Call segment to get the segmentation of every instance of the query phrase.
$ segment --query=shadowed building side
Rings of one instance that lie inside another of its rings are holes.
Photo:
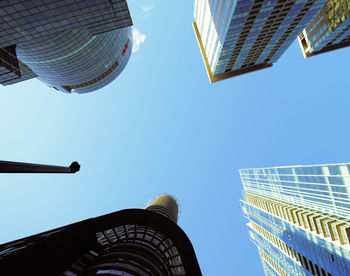
[[[185,275],[185,271],[178,251],[172,241],[167,239],[163,234],[152,228],[136,225],[133,226],[129,225],[125,227],[125,234],[133,236],[134,240],[127,240],[122,243],[117,243],[113,244],[104,250],[104,252],[97,257],[96,260],[83,271],[82,275],[101,274],[101,268],[103,267],[115,273],[129,273],[132,275],[152,275],[156,276],[175,275]],[[172,196],[166,195],[160,195],[147,206],[146,210],[159,214],[172,221],[177,224],[178,206],[176,201]],[[163,246],[167,248],[167,255],[172,258],[170,262],[156,252],[159,250],[151,250],[155,246],[160,249],[159,246]],[[156,245],[150,237],[154,237],[156,235],[162,238],[162,245]],[[176,265],[175,267],[171,268],[172,265]]]
[[[99,217],[86,220],[33,236],[5,244],[0,246],[0,275],[19,275],[23,274],[42,275],[65,275],[69,276],[84,275],[165,276],[202,276],[192,245],[187,236],[176,223],[178,208],[176,200],[172,196],[163,195],[157,198],[144,209],[128,209]]]

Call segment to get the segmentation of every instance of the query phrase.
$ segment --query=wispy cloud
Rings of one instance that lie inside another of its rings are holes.
[[[141,44],[143,44],[145,42],[146,36],[147,35],[143,34],[138,30],[134,28],[132,32],[133,38],[133,47],[132,52],[137,52],[140,48]]]
[[[144,12],[148,12],[152,10],[154,7],[153,5],[143,5],[145,6],[141,6],[141,8]]]

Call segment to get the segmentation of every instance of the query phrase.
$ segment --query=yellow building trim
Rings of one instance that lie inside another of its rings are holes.
[[[342,226],[345,226],[346,224],[344,221],[343,223],[337,224],[336,227],[337,232],[339,239],[340,242],[343,246],[345,243],[345,234],[344,236],[341,230]]]
[[[332,241],[335,241],[336,239],[335,234],[332,228],[332,223],[338,222],[335,220],[330,220],[332,221],[328,221],[327,224],[328,228],[330,232],[330,236]]]
[[[321,231],[318,226],[317,221],[316,219],[321,217],[321,215],[317,214],[316,215],[312,217],[312,221],[314,224],[316,233],[319,234],[321,234]]]
[[[288,205],[275,200],[254,194],[246,194],[245,197],[247,203],[252,205],[269,213],[287,221],[302,228],[323,236],[325,238],[330,237],[332,241],[338,241],[342,245],[350,245],[350,220],[348,219],[338,217],[330,216],[319,211],[311,210],[310,209],[302,210],[300,206],[289,204]],[[280,209],[280,212],[276,211]]]

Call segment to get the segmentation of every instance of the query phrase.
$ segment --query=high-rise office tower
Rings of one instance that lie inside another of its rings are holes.
[[[307,57],[326,52],[346,47],[350,45],[350,2],[345,0],[329,0],[319,13],[303,31],[298,38],[304,57]]]
[[[64,92],[70,92],[84,93],[94,91],[106,85],[115,79],[125,67],[130,57],[132,46],[131,26],[132,22],[126,0],[78,0],[74,1],[58,0],[54,1],[48,0],[35,1],[31,0],[9,0],[0,2],[0,83],[6,86],[32,78],[37,77],[51,87]]]
[[[240,174],[244,190],[244,197],[241,204],[245,216],[249,219],[248,228],[251,239],[258,248],[266,275],[316,275],[321,276],[350,275],[350,162],[341,164],[266,168],[258,169],[240,169]]]
[[[210,81],[213,82],[272,66],[281,56],[302,31],[319,12],[327,0],[246,0],[195,0],[194,16],[196,21],[193,24],[195,32],[205,64]]]
[[[177,200],[168,195],[160,195],[144,209],[128,209],[71,224],[63,227],[8,243],[0,246],[0,275],[64,275],[68,276],[81,275],[111,275],[134,276],[174,276],[179,275],[196,276],[201,274],[197,259],[190,241],[186,235],[177,224],[178,210]]]

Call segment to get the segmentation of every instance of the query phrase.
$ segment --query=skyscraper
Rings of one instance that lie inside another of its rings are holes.
[[[225,0],[221,1],[211,0],[195,0],[194,16],[196,21],[193,24],[195,32],[205,64],[210,81],[214,82],[242,74],[270,67],[276,62],[302,31],[319,12],[327,0],[288,0],[284,1],[274,0]]]
[[[258,248],[266,275],[350,275],[350,162],[341,164],[266,168],[258,169],[240,169],[240,174],[244,190],[244,197],[241,204],[245,216],[249,219],[248,228],[251,239]]]
[[[304,57],[307,57],[346,47],[350,45],[350,2],[345,0],[337,1],[339,0],[329,0],[319,13],[303,31],[298,38]]]
[[[168,276],[177,275],[200,276],[201,272],[190,240],[177,224],[178,210],[177,200],[168,195],[160,195],[144,209],[128,209],[75,223],[46,232],[8,243],[0,246],[0,275],[7,275],[112,275],[135,276]]]
[[[9,0],[0,2],[0,84],[7,86],[28,79],[37,77],[51,87],[64,92],[70,92],[84,93],[94,91],[106,85],[116,78],[124,68],[129,60],[132,48],[132,41],[131,28],[132,22],[126,0],[84,0],[71,1],[59,0],[55,1],[45,0],[38,1],[24,0]]]

